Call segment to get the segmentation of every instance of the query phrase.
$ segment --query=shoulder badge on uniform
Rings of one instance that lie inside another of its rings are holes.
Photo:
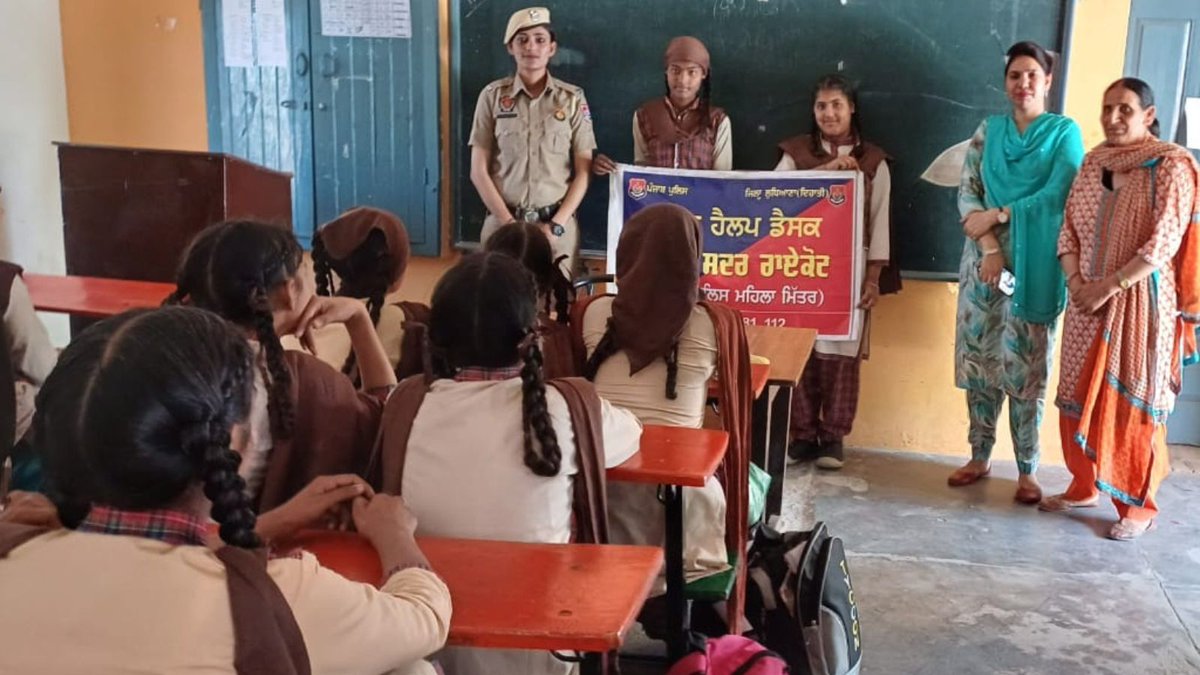
[[[585,102],[580,105],[580,111],[582,114],[584,121],[591,122],[592,118],[590,114],[590,110],[588,104]]]

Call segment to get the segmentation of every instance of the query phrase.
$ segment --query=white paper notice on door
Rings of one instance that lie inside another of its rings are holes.
[[[332,37],[411,38],[412,33],[410,0],[321,0],[322,35]]]
[[[1186,97],[1184,106],[1185,110],[1186,134],[1186,146],[1190,149],[1200,149],[1200,98],[1196,97]]]
[[[254,63],[254,41],[252,0],[226,0],[222,4],[222,16],[221,37],[223,41],[225,66],[230,67],[252,67]]]
[[[288,46],[285,0],[255,0],[253,23],[255,39],[256,65],[264,67],[287,67],[290,61]]]

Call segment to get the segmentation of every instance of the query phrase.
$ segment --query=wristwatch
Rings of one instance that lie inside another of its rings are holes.
[[[562,225],[552,220],[549,221],[550,229],[551,233],[555,236],[563,236],[565,233],[565,227]]]
[[[1009,213],[1003,208],[998,208],[997,222],[1003,225],[1008,224],[1010,219]]]

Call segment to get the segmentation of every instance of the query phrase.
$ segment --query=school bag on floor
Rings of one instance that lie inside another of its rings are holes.
[[[793,675],[858,675],[861,669],[862,651],[859,615],[842,542],[839,538],[830,536],[824,523],[818,523],[811,531],[779,533],[764,527],[757,534],[748,557],[746,616],[764,645],[781,656],[789,666]]]
[[[790,672],[786,663],[782,658],[759,643],[745,637],[734,635],[727,635],[721,637],[708,639],[704,644],[704,651],[696,651],[686,656],[672,666],[666,675],[782,675]]]

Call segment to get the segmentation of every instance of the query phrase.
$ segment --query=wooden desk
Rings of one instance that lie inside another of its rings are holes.
[[[772,481],[767,497],[764,519],[768,521],[781,513],[783,486],[786,477],[787,453],[789,438],[793,388],[799,385],[805,367],[811,355],[817,334],[813,329],[790,328],[754,325],[746,327],[751,353],[763,356],[770,360],[770,383],[774,388],[773,394],[756,396],[752,412],[752,461],[770,474]]]
[[[665,529],[664,548],[666,558],[668,655],[672,663],[686,653],[689,626],[685,590],[686,582],[683,566],[684,523],[683,518],[683,486],[702,487],[716,472],[727,451],[729,434],[722,430],[699,429],[656,425],[646,425],[643,430],[639,451],[624,463],[607,471],[605,476],[611,481],[659,484],[659,498],[664,504]]]
[[[798,384],[813,348],[817,334],[814,329],[748,325],[746,331],[751,354],[763,356],[770,360],[770,384],[794,386]]]
[[[35,309],[42,311],[66,313],[76,316],[95,318],[103,318],[115,315],[130,309],[159,307],[167,296],[175,290],[175,284],[155,282],[126,280],[92,277],[24,274],[22,278],[29,290]]]
[[[766,364],[751,363],[750,368],[751,389],[754,398],[759,397],[771,381],[771,366]],[[707,395],[710,401],[714,401],[719,397],[718,382],[714,379],[710,379],[708,383],[708,388]]]
[[[453,611],[447,644],[471,647],[602,653],[619,649],[663,564],[663,553],[655,547],[571,544],[542,544],[422,537],[418,544],[451,591]],[[374,547],[358,534],[330,531],[307,531],[294,538],[289,544],[307,550],[319,559],[323,565],[353,580],[378,585],[382,573]]]
[[[674,485],[678,486],[703,487],[709,477],[714,475],[727,450],[729,434],[721,430],[699,429],[654,425],[646,425],[643,430],[639,451],[619,466],[607,470],[606,475],[610,481]]]

